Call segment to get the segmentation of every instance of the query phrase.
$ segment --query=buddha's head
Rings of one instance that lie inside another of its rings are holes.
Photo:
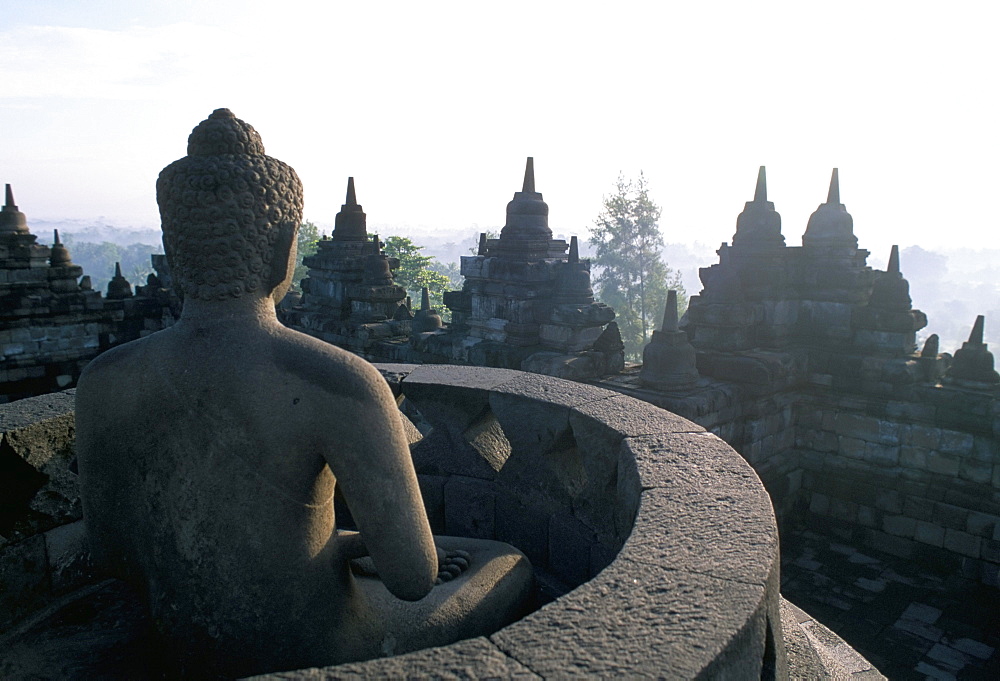
[[[218,109],[194,129],[188,139],[187,155],[163,169],[156,184],[165,251],[175,284],[186,298],[208,301],[216,301],[249,296],[273,296],[276,301],[283,297],[289,285],[295,256],[296,233],[302,217],[302,185],[294,170],[279,160],[266,156],[259,134],[248,124],[237,118],[227,109]]]

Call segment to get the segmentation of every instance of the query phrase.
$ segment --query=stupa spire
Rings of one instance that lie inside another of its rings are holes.
[[[893,274],[901,274],[899,258],[899,249],[898,245],[893,245],[891,251],[889,261],[887,268],[887,272]]]
[[[669,390],[689,388],[698,382],[699,376],[696,365],[696,351],[689,341],[686,332],[678,330],[677,290],[670,289],[665,307],[662,329],[653,331],[651,341],[643,348],[643,364],[639,373],[639,380],[643,385],[655,388]]]
[[[483,231],[480,235],[477,254],[481,256],[487,255],[487,234]]]
[[[812,248],[818,247],[827,249],[831,247],[838,250],[846,249],[850,252],[857,250],[857,239],[853,232],[853,219],[841,202],[839,183],[839,168],[834,168],[832,172],[827,201],[819,206],[809,219],[806,230],[802,238],[803,246]]]
[[[569,250],[568,261],[571,264],[579,264],[579,256],[578,237],[574,235],[571,239]]]
[[[357,203],[354,178],[349,176],[345,202],[342,206],[340,211],[335,218],[335,227],[331,238],[336,241],[366,241],[366,216],[361,206]]]
[[[765,166],[761,165],[759,169],[753,202],[767,202],[767,196],[766,175]]]
[[[765,166],[759,166],[753,201],[746,201],[744,211],[737,217],[737,228],[733,238],[733,247],[740,252],[748,252],[761,253],[784,247],[784,238],[781,234],[781,219],[774,207],[774,203],[767,199],[766,172]]]
[[[26,217],[23,213],[19,211],[15,203],[11,185],[6,183],[5,190],[5,204],[0,210],[0,233],[18,233],[27,234],[29,231],[27,226]]]
[[[841,203],[840,199],[839,178],[839,173],[838,168],[833,168],[831,178],[828,194],[827,204],[837,204]]]
[[[531,252],[541,250],[543,256],[548,249],[548,243],[552,238],[552,232],[548,225],[548,208],[543,199],[542,194],[536,191],[533,164],[533,157],[528,157],[526,163],[522,191],[515,192],[513,199],[507,205],[505,225],[501,231],[498,251],[503,255],[522,257]]]
[[[970,344],[982,345],[984,340],[984,315],[978,315],[970,334],[968,342]]]
[[[421,292],[421,307],[414,315],[411,325],[411,335],[415,335],[427,332],[432,332],[443,327],[443,323],[442,319],[436,310],[432,309],[430,305],[429,292],[427,287],[422,287]]]
[[[944,382],[972,388],[986,388],[995,389],[1000,382],[1000,375],[994,370],[994,359],[987,346],[984,342],[984,315],[979,315],[976,319],[968,340],[955,352],[952,363],[945,375]]]
[[[54,229],[54,242],[50,250],[50,255],[49,262],[52,267],[63,267],[72,265],[71,258],[68,249],[61,243],[59,235],[58,229]]]
[[[678,325],[677,302],[677,291],[671,288],[668,292],[668,296],[664,311],[662,325],[660,330],[664,332],[676,332],[679,330]]]
[[[133,296],[133,292],[130,283],[122,276],[120,262],[115,262],[115,275],[108,284],[106,298],[110,300],[127,298]]]
[[[356,192],[355,190],[354,177],[352,176],[348,178],[348,184],[346,198],[345,202],[345,206],[357,206]]]

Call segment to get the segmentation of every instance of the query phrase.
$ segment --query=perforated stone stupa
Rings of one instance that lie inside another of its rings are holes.
[[[462,291],[446,294],[445,301],[451,311],[455,329],[467,330],[470,363],[526,370],[569,378],[588,378],[619,370],[624,360],[612,339],[597,343],[616,313],[609,306],[595,301],[590,282],[590,261],[580,259],[576,236],[569,242],[554,238],[548,223],[548,206],[535,188],[533,159],[529,157],[526,164],[523,186],[508,204],[506,223],[497,239],[481,237],[479,255],[462,257],[461,271],[466,280]],[[612,327],[607,333],[615,335],[618,328]],[[607,348],[607,352],[594,349],[595,345]]]
[[[352,176],[348,181],[346,201],[337,215],[333,234],[319,242],[317,254],[304,258],[304,263],[309,269],[308,277],[302,281],[302,297],[298,305],[282,308],[281,321],[292,327],[369,358],[378,354],[373,347],[379,341],[394,338],[405,341],[410,331],[410,316],[399,313],[406,297],[406,290],[393,282],[392,271],[400,266],[398,259],[386,256],[377,235],[369,237],[367,233],[366,215],[357,201],[354,180]]]

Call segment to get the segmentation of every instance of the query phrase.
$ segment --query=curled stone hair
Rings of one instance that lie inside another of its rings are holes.
[[[237,118],[227,109],[218,109],[194,129],[188,139],[188,155],[167,166],[160,174],[156,186],[165,250],[175,282],[185,296],[200,300],[222,300],[260,292],[267,294],[273,258],[280,230],[285,224],[293,230],[301,222],[303,201],[301,182],[291,167],[265,154],[260,136],[250,125]]]

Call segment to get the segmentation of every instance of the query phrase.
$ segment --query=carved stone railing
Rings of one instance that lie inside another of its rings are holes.
[[[516,371],[454,366],[377,365],[400,399],[400,407],[412,423],[413,455],[429,517],[436,533],[499,539],[524,550],[536,569],[542,606],[521,620],[489,636],[399,656],[323,669],[280,672],[268,678],[324,678],[329,675],[408,676],[464,674],[474,677],[541,677],[785,678],[790,669],[819,677],[828,665],[798,623],[805,615],[795,615],[780,598],[777,528],[768,496],[750,466],[724,442],[687,420],[643,402],[601,388]],[[0,407],[0,454],[48,462],[47,480],[36,491],[54,503],[52,517],[0,549],[0,578],[19,587],[22,597],[6,594],[0,612],[0,640],[6,624],[87,583],[82,522],[71,489],[73,395],[64,393]],[[56,493],[46,487],[54,480],[64,492]]]

